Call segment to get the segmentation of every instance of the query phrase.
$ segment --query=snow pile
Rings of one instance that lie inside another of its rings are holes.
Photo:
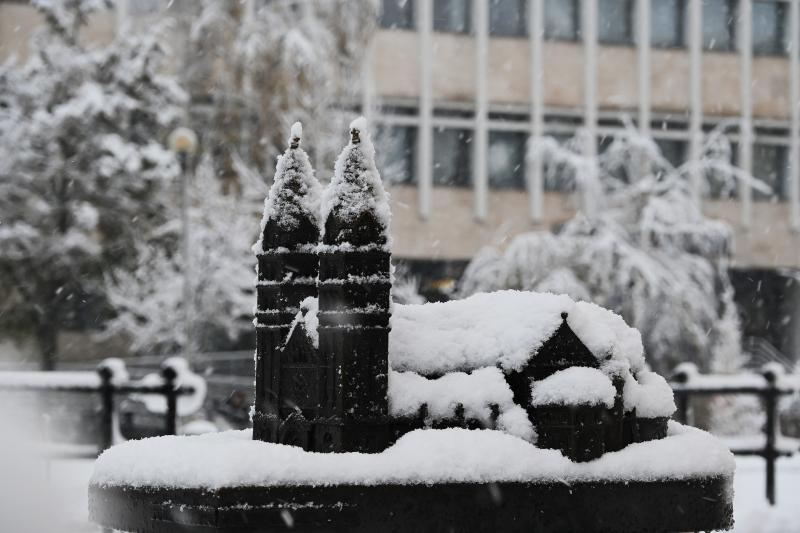
[[[417,417],[423,405],[427,407],[427,415],[430,420],[453,420],[456,416],[457,405],[463,406],[463,416],[467,419],[480,420],[486,427],[491,426],[492,409],[494,405],[498,410],[498,428],[525,440],[533,440],[534,431],[525,411],[513,402],[513,395],[500,369],[491,366],[476,370],[469,374],[458,372],[449,373],[437,379],[428,379],[413,372],[398,372],[390,370],[388,386],[390,416],[410,418]]]
[[[114,385],[119,385],[126,382],[130,379],[129,373],[123,360],[119,358],[106,358],[98,364],[98,369],[108,369],[111,373],[112,378],[111,380]]]
[[[368,132],[366,118],[360,117],[350,123],[351,141],[342,151],[336,161],[334,169],[334,175],[329,186],[324,191],[322,202],[322,220],[327,221],[330,216],[335,216],[346,222],[355,221],[362,213],[369,212],[375,215],[382,228],[382,235],[388,244],[390,240],[389,230],[391,215],[387,194],[384,189],[381,178],[374,161],[375,151]]]
[[[292,323],[288,334],[287,334],[285,342],[288,342],[291,338],[295,328],[300,325],[308,336],[315,348],[319,348],[319,343],[318,326],[319,322],[318,317],[318,298],[314,297],[307,297],[300,303],[300,308]]]
[[[174,384],[178,387],[185,386],[192,387],[193,393],[177,397],[177,416],[188,416],[198,411],[202,406],[206,398],[207,385],[204,378],[192,372],[187,361],[180,357],[171,357],[162,362],[162,367],[171,367],[177,374]],[[142,402],[151,413],[162,414],[166,412],[166,400],[163,395],[145,394],[132,394],[131,398]],[[158,386],[164,383],[164,378],[158,373],[151,373],[142,378],[139,383],[146,385]]]
[[[7,388],[33,388],[40,389],[70,387],[99,387],[101,382],[99,375],[95,372],[89,371],[51,371],[47,372],[37,371],[4,371],[0,373],[0,387]]]
[[[189,437],[159,437],[127,442],[105,451],[96,462],[90,484],[102,486],[118,486],[201,487],[211,489],[239,486],[384,484],[527,482],[649,481],[733,475],[734,457],[722,443],[703,431],[670,422],[668,438],[633,445],[590,462],[576,464],[554,450],[540,449],[523,440],[498,431],[454,429],[438,430],[418,430],[402,436],[395,445],[378,454],[345,453],[337,454],[305,452],[301,448],[252,440],[250,431],[233,431]]]
[[[505,371],[521,370],[562,323],[562,313],[568,313],[567,324],[601,362],[609,356],[636,371],[644,365],[643,349],[639,332],[629,327],[619,315],[595,305],[584,302],[575,302],[566,295],[508,290],[489,293],[478,293],[466,299],[420,305],[394,305],[391,322],[392,330],[390,337],[390,365],[397,371],[415,371],[421,374],[439,374],[455,371],[468,371],[487,366],[498,366]]]
[[[597,369],[577,366],[558,371],[544,379],[532,383],[531,406],[560,405],[604,405],[609,409],[613,407],[616,395],[616,391],[610,379],[601,371]]]
[[[292,125],[289,146],[278,160],[273,184],[265,201],[259,240],[253,247],[255,253],[263,252],[263,234],[269,222],[273,222],[280,230],[289,231],[298,229],[305,220],[309,221],[319,227],[319,217],[321,186],[316,178],[307,154],[300,146],[302,135],[302,126],[298,121]]]
[[[629,411],[635,408],[637,417],[646,418],[671,417],[676,408],[672,389],[663,377],[653,371],[643,370],[634,377],[630,375],[626,376],[623,395],[625,410]]]

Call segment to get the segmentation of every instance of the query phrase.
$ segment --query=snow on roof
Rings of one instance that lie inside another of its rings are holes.
[[[703,431],[670,422],[668,436],[664,439],[632,444],[617,452],[610,452],[591,462],[573,462],[555,450],[537,448],[526,441],[499,431],[455,429],[413,431],[400,438],[394,446],[376,454],[346,453],[332,454],[307,452],[297,447],[252,440],[251,430],[231,431],[194,436],[169,436],[130,441],[107,449],[96,461],[90,483],[99,486],[201,487],[211,489],[241,486],[383,484],[526,482],[650,481],[733,475],[735,464],[731,452],[718,440]]]
[[[637,417],[647,418],[670,417],[676,410],[673,392],[666,380],[657,373],[647,370],[641,370],[635,378],[631,375],[626,376],[623,395],[625,410],[629,411],[635,408]]]
[[[372,211],[382,226],[388,243],[390,239],[389,228],[391,216],[387,193],[384,188],[374,160],[375,152],[367,127],[367,121],[363,116],[351,121],[350,132],[357,132],[358,141],[353,141],[353,134],[349,143],[342,151],[335,162],[334,175],[329,185],[325,190],[322,197],[322,222],[326,221],[333,210],[345,220],[351,220],[366,211]],[[365,167],[356,176],[348,172],[348,162],[358,161],[359,165]]]
[[[600,370],[593,368],[575,366],[558,371],[544,379],[532,383],[531,406],[556,405],[598,405],[602,404],[609,409],[613,407],[616,395],[616,391],[610,379]]]
[[[493,405],[498,407],[498,428],[525,440],[534,440],[534,430],[525,410],[513,402],[513,394],[501,370],[495,367],[485,367],[468,374],[461,372],[453,372],[436,379],[428,379],[413,372],[397,372],[390,370],[388,385],[388,394],[390,415],[394,417],[414,417],[418,415],[421,407],[426,405],[428,417],[433,420],[446,420],[455,418],[457,405],[463,405],[465,418],[479,420],[488,426],[491,420],[491,410]]]
[[[292,126],[288,149],[278,158],[273,184],[264,202],[264,209],[260,229],[259,239],[253,248],[255,254],[263,251],[263,236],[267,223],[271,220],[284,230],[295,230],[300,224],[302,219],[308,219],[319,226],[320,199],[322,192],[321,186],[316,178],[307,154],[300,146],[302,126],[297,122]]]
[[[479,293],[462,300],[416,305],[394,305],[391,322],[390,347],[390,366],[397,371],[412,371],[422,374],[441,374],[454,371],[468,371],[487,366],[498,366],[506,371],[521,369],[558,328],[562,321],[562,313],[568,313],[567,324],[595,356],[602,362],[608,356],[627,365],[635,372],[644,367],[643,347],[640,334],[636,329],[629,327],[619,315],[591,303],[574,301],[566,295],[507,290],[490,293]]]

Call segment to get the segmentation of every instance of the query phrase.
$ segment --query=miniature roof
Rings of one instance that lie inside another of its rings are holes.
[[[391,325],[389,363],[395,371],[412,371],[425,375],[438,375],[454,371],[468,371],[495,365],[506,371],[521,370],[563,322],[562,313],[567,313],[567,324],[601,364],[607,360],[636,372],[644,367],[643,345],[638,331],[628,326],[619,315],[591,303],[574,301],[566,295],[508,290],[489,293],[481,293],[462,300],[416,305],[394,304]]]
[[[625,380],[625,410],[636,409],[644,417],[670,416],[675,409],[671,390],[664,380],[645,369],[642,340],[638,331],[628,326],[619,315],[591,303],[574,301],[566,295],[508,290],[490,293],[481,293],[462,300],[416,305],[393,304],[389,342],[389,388],[390,410],[393,416],[413,416],[424,403],[428,408],[428,415],[435,419],[453,418],[457,404],[461,404],[468,418],[487,419],[490,406],[499,408],[499,425],[503,430],[526,440],[531,440],[533,430],[523,410],[513,402],[511,391],[502,374],[524,368],[564,322],[597,359],[599,369],[575,368],[559,372],[539,383],[545,396],[556,403],[612,404],[615,391],[607,376],[622,376]],[[291,329],[296,333],[298,324],[316,347],[317,303],[316,298],[306,298]],[[571,398],[556,398],[557,394],[571,393]],[[633,375],[641,376],[641,383]]]

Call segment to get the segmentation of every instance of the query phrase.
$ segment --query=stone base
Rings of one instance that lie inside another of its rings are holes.
[[[313,487],[301,486],[221,488],[217,490],[114,487],[91,486],[89,490],[90,519],[103,527],[141,533],[196,532],[260,532],[277,531],[312,532],[344,531],[353,532],[517,532],[665,532],[722,530],[732,528],[732,479],[727,477],[646,482],[606,483],[599,482],[565,483],[510,483],[352,486]]]

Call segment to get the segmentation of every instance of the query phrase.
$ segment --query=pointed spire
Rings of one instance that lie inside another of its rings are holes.
[[[302,124],[296,121],[291,128],[287,149],[278,159],[274,180],[264,204],[264,212],[261,224],[261,235],[254,248],[255,253],[261,253],[270,248],[281,247],[292,248],[298,245],[317,244],[319,236],[319,211],[321,192],[321,187],[315,176],[307,154],[300,146],[302,139]]]
[[[347,243],[356,246],[364,246],[375,245],[383,247],[389,244],[390,211],[387,196],[374,160],[374,148],[370,139],[365,117],[359,117],[350,124],[350,142],[342,151],[336,161],[333,179],[323,195],[322,206],[322,218],[325,244],[336,245]]]

